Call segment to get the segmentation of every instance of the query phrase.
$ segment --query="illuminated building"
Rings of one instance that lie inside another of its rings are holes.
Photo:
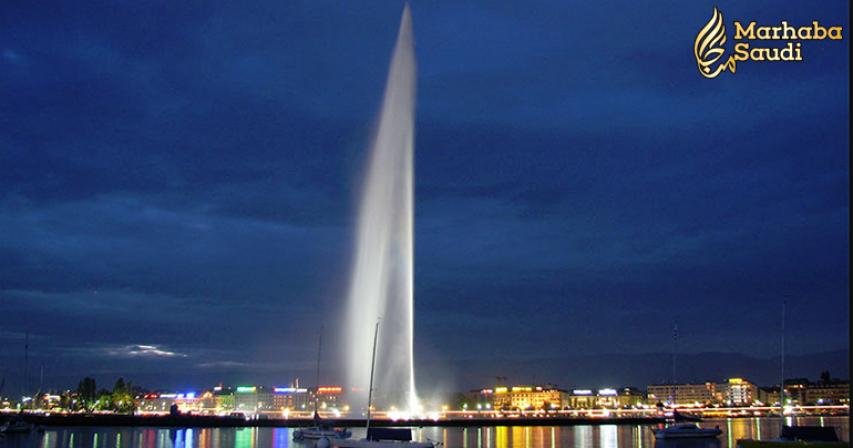
[[[626,387],[621,389],[607,388],[598,389],[597,391],[590,389],[573,389],[567,397],[566,406],[573,409],[626,408],[635,407],[644,403],[645,396],[642,392],[634,388]]]
[[[311,400],[309,392],[307,388],[291,387],[275,387],[273,390],[273,408],[277,410],[289,409],[294,410],[303,410],[311,408],[310,404]]]
[[[786,404],[797,405],[806,404],[806,390],[809,388],[808,381],[794,381],[790,383],[788,379],[785,383],[785,398]],[[779,386],[773,386],[771,387],[759,387],[757,400],[762,404],[770,406],[779,406]]]
[[[641,390],[631,387],[624,387],[618,391],[618,395],[616,397],[618,407],[623,408],[633,408],[641,406],[645,403],[646,396]]]
[[[758,399],[758,389],[756,385],[742,378],[730,378],[727,382],[717,386],[722,391],[724,391],[725,403],[732,406],[746,406],[751,405],[753,401]]]
[[[604,388],[597,391],[597,397],[596,403],[597,407],[602,408],[616,408],[621,407],[619,403],[618,392],[616,389],[610,388]]]
[[[319,409],[335,408],[339,408],[343,406],[343,387],[339,386],[321,386],[309,389],[309,406],[307,407],[313,406],[314,400],[317,399],[319,405]]]
[[[33,404],[36,408],[44,410],[48,410],[61,407],[61,396],[53,394],[45,393],[35,395],[34,399]]]
[[[717,401],[721,398],[717,390],[717,385],[712,382],[704,382],[706,383],[688,384],[663,384],[649,385],[647,388],[647,403],[653,405],[658,403],[682,405],[708,405]]]
[[[787,379],[785,385],[785,392],[786,404],[797,405],[806,404],[806,391],[809,387],[809,383],[807,379]],[[779,386],[773,386],[771,387],[762,387],[758,388],[757,401],[765,405],[779,406]]]
[[[552,386],[519,386],[505,387],[501,386],[493,389],[493,400],[495,409],[517,409],[521,410],[534,409],[559,409],[566,405],[569,396],[567,392]]]
[[[205,412],[203,413],[214,414],[216,411],[216,401],[212,390],[207,390],[201,394],[200,399],[200,408]]]
[[[812,405],[849,405],[850,401],[850,386],[849,382],[839,382],[813,384],[808,386],[805,391],[805,404]]]
[[[230,411],[235,409],[235,398],[233,389],[229,387],[218,386],[213,389],[214,408],[218,412]]]
[[[593,390],[589,389],[573,389],[567,399],[566,406],[573,409],[592,409],[597,407],[597,397]]]
[[[142,412],[161,413],[168,413],[172,404],[176,404],[182,413],[199,412],[203,410],[203,399],[194,392],[188,392],[186,393],[149,393],[141,396],[137,405],[138,410]]]
[[[806,392],[810,385],[811,384],[807,378],[785,379],[785,392],[786,404],[806,404]],[[778,403],[778,396],[777,401]]]
[[[254,413],[259,409],[259,387],[255,386],[237,386],[234,392],[234,403],[235,401],[234,411]]]

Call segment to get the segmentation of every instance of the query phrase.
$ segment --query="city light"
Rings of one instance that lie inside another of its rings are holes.
[[[706,417],[722,418],[743,416],[790,415],[830,415],[849,412],[848,382],[839,381],[830,385],[820,383],[805,383],[797,393],[786,397],[783,408],[778,403],[778,387],[773,398],[773,388],[760,388],[746,379],[741,378],[733,383],[727,379],[720,383],[681,384],[677,385],[665,384],[649,385],[645,391],[632,387],[589,389],[561,389],[552,385],[508,386],[472,390],[465,395],[466,401],[455,404],[427,404],[416,410],[381,405],[373,407],[373,418],[406,421],[414,419],[495,418],[603,418],[646,417],[650,418],[675,417],[674,409],[687,409]],[[139,416],[171,414],[176,406],[179,413],[255,419],[266,418],[307,419],[313,418],[315,397],[322,418],[355,418],[364,416],[363,408],[352,410],[347,402],[353,397],[344,393],[350,389],[339,386],[319,386],[316,394],[309,394],[313,389],[293,387],[269,387],[244,385],[235,387],[216,386],[201,392],[166,393],[146,392],[133,397],[131,412]],[[20,401],[0,400],[0,413],[20,411],[57,414],[88,411],[97,414],[123,413],[118,409],[128,402],[121,399],[112,400],[108,395],[101,395],[85,409],[75,404],[81,401],[75,391],[53,392],[24,397]]]
[[[274,390],[275,393],[281,393],[283,394],[294,393],[298,390],[297,389],[292,387],[275,387]]]
[[[343,388],[339,386],[322,386],[317,388],[318,394],[337,394],[342,392]]]

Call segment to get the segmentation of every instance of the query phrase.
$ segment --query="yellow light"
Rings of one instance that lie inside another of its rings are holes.
[[[496,388],[495,389],[495,393],[498,394],[502,394],[507,392],[509,388],[505,387],[498,387]]]

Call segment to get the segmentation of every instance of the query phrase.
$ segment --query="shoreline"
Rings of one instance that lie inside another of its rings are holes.
[[[254,427],[305,427],[314,425],[314,421],[310,418],[282,419],[265,418],[259,419],[249,419],[230,417],[189,415],[169,416],[101,415],[72,414],[68,415],[46,415],[23,414],[23,419],[34,424],[49,427],[61,426],[66,427],[168,427],[231,428]],[[568,426],[591,425],[653,425],[665,423],[665,417],[598,417],[594,418],[576,417],[531,417],[529,418],[483,418],[441,419],[437,420],[425,419],[398,421],[383,419],[371,420],[371,427],[485,427],[508,426]],[[365,426],[365,419],[328,419],[323,421],[335,427],[357,428]],[[754,418],[751,416],[732,416],[724,418]]]

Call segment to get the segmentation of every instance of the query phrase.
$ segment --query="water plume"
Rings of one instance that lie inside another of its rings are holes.
[[[414,118],[416,71],[410,10],[406,4],[401,20],[398,35],[391,62],[375,137],[370,152],[360,203],[354,261],[348,297],[344,346],[347,350],[348,384],[364,391],[351,400],[355,409],[366,408],[374,325],[381,318],[374,384],[375,404],[414,412],[418,407],[414,373],[413,344],[413,263],[414,247],[413,234]]]

